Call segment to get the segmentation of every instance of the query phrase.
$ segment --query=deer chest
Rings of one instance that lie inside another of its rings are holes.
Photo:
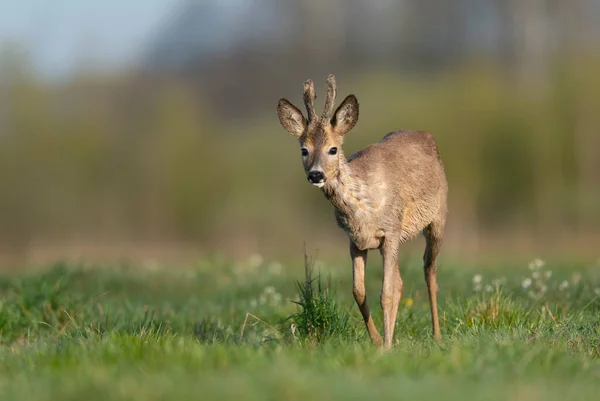
[[[367,219],[361,218],[359,216],[343,214],[336,210],[335,215],[338,226],[344,230],[348,235],[351,241],[361,250],[372,249],[376,249],[380,247],[382,243],[385,234],[383,229],[374,224]]]

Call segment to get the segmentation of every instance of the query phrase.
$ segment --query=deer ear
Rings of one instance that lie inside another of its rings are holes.
[[[281,124],[286,131],[291,134],[296,136],[300,136],[304,132],[306,125],[306,120],[300,110],[292,104],[286,99],[282,98],[279,101],[277,109],[278,117]]]
[[[357,99],[354,95],[348,95],[336,110],[330,122],[336,133],[340,135],[344,135],[355,126],[358,120],[359,112],[359,105]]]

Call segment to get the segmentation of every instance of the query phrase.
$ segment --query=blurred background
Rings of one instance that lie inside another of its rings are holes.
[[[317,108],[321,108],[327,73],[336,73],[340,98],[354,92],[361,105],[361,120],[344,142],[347,156],[395,129],[429,130],[437,138],[450,184],[450,212],[445,245],[446,257],[473,258],[483,255],[599,255],[600,216],[600,2],[596,0],[312,0],[168,0],[88,1],[2,0],[0,16],[0,263],[13,266],[67,257],[94,259],[134,258],[179,259],[214,251],[235,258],[257,253],[273,258],[300,258],[304,244],[324,257],[347,257],[347,239],[335,224],[331,205],[304,178],[298,145],[280,126],[275,112],[278,99],[283,96],[300,106],[303,80],[311,77],[317,84]],[[423,252],[422,239],[404,249]]]

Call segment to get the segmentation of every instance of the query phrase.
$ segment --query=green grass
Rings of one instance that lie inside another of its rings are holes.
[[[440,311],[443,339],[439,344],[431,342],[428,304],[419,258],[403,261],[404,294],[398,315],[394,349],[386,354],[371,346],[351,294],[351,272],[348,263],[319,267],[308,280],[302,267],[264,263],[257,259],[235,264],[218,259],[204,260],[189,266],[96,266],[57,264],[47,269],[0,275],[0,398],[10,400],[173,400],[185,399],[302,400],[392,399],[497,400],[594,400],[600,390],[600,275],[598,265],[549,264],[481,266],[440,264]],[[377,324],[382,325],[378,301],[382,270],[375,259],[369,266],[367,288]]]

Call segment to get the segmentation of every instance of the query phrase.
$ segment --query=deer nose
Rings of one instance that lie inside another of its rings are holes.
[[[311,171],[310,173],[309,171],[308,178],[309,182],[314,183],[318,183],[323,181],[324,180],[324,176],[323,172],[319,171]]]

